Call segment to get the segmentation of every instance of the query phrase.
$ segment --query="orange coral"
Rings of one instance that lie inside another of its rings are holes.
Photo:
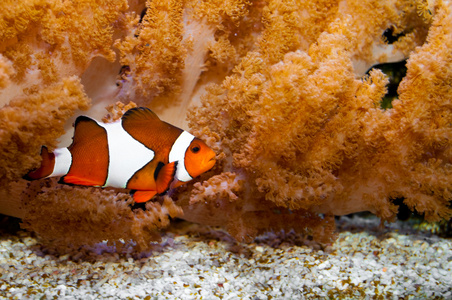
[[[212,201],[218,199],[229,199],[229,201],[236,201],[239,197],[235,193],[243,189],[244,180],[239,180],[237,174],[229,172],[225,172],[223,173],[212,177],[202,183],[198,182],[194,184],[194,188],[191,194],[190,205],[195,204],[202,201]]]
[[[117,41],[116,46],[121,52],[120,63],[130,68],[136,83],[136,93],[149,97],[163,92],[166,90],[177,90],[179,84],[181,71],[184,67],[184,59],[186,51],[182,43],[182,3],[178,1],[148,1],[146,13],[142,19],[140,25],[138,17],[134,18],[134,14],[130,15],[132,27],[129,30],[129,35],[122,41]]]
[[[273,203],[263,200],[248,183],[242,175],[230,172],[223,172],[222,174],[211,177],[202,183],[195,183],[189,201],[185,198],[187,191],[172,196],[184,211],[184,219],[194,222],[225,227],[237,240],[251,242],[256,235],[271,230],[279,231],[283,229],[288,231],[294,230],[307,236],[312,236],[317,242],[329,243],[334,235],[334,219],[331,215],[327,217],[320,216],[315,213],[305,210],[292,211],[282,207],[276,207]]]
[[[355,55],[350,38],[335,29],[332,34],[322,33],[306,52],[292,52],[289,47],[279,49],[286,53],[282,61],[276,62],[268,56],[267,48],[249,53],[234,70],[234,74],[226,78],[221,85],[210,87],[204,97],[202,106],[192,111],[189,125],[198,129],[197,133],[205,138],[215,136],[220,149],[226,153],[228,158],[218,164],[220,171],[238,173],[247,186],[234,192],[247,199],[228,209],[235,210],[236,223],[258,228],[261,220],[250,217],[243,207],[266,211],[280,207],[289,207],[296,214],[308,211],[330,214],[344,214],[368,210],[385,219],[393,218],[398,208],[391,204],[391,198],[404,197],[407,204],[430,220],[449,219],[452,213],[448,205],[452,198],[450,187],[452,181],[451,152],[452,123],[450,101],[451,58],[446,49],[450,49],[451,23],[449,8],[441,6],[433,23],[427,43],[409,60],[407,77],[400,87],[400,99],[394,102],[394,108],[385,111],[378,106],[386,91],[387,78],[379,71],[374,70],[361,81],[355,78],[352,60]],[[212,206],[206,211],[196,204],[196,214],[208,214],[212,219],[225,212],[221,203],[229,202],[231,197],[223,194],[223,189],[209,180],[202,184],[206,199],[213,199],[221,209],[221,213]],[[287,217],[273,214],[272,221]],[[284,34],[280,34],[280,43],[284,45]],[[199,198],[199,185],[194,194]],[[255,198],[262,198],[257,205]],[[187,211],[186,218],[192,218]]]
[[[41,145],[47,145],[51,148],[56,147],[56,139],[62,135],[65,123],[78,109],[87,110],[90,103],[78,78],[93,58],[101,56],[113,61],[115,55],[112,47],[113,26],[121,12],[127,8],[127,4],[124,0],[101,1],[86,1],[80,2],[31,0],[19,2],[3,1],[0,5],[0,43],[2,77],[0,81],[0,114],[1,142],[2,152],[0,178],[4,184],[4,179],[10,180],[20,178],[26,170],[36,166],[39,161],[39,152]]]
[[[14,99],[6,106],[0,109],[0,150],[2,154],[0,158],[0,182],[4,185],[9,180],[20,178],[29,170],[37,166],[40,159],[39,152],[42,145],[47,145],[50,149],[55,148],[57,144],[56,139],[64,133],[64,125],[67,119],[73,114],[76,109],[81,109],[86,110],[89,106],[89,100],[85,94],[78,78],[74,77],[64,79],[61,83],[54,84],[43,90],[34,89],[30,89],[21,97]]]
[[[12,66],[10,62],[4,57],[0,54],[0,90],[10,84],[10,78],[12,74]]]
[[[124,102],[133,101],[139,104],[148,106],[160,115],[162,119],[170,119],[174,125],[184,128],[186,124],[184,117],[189,106],[197,101],[192,95],[201,74],[212,62],[208,59],[227,64],[229,59],[234,61],[238,59],[237,50],[242,44],[231,42],[230,38],[232,30],[247,13],[247,3],[243,1],[188,1],[184,2],[168,0],[160,1],[146,1],[146,8],[140,17],[136,12],[129,13],[126,17],[126,33],[125,37],[116,41],[115,46],[120,50],[120,62],[127,70],[120,82],[120,90],[118,99]]]
[[[137,107],[137,105],[133,102],[131,102],[126,105],[125,106],[122,102],[118,102],[107,107],[105,108],[108,112],[107,116],[105,116],[102,120],[102,122],[107,123],[114,122],[120,120],[124,113],[128,110]]]
[[[450,56],[452,23],[448,3],[440,1],[376,0],[329,1],[321,0],[286,2],[278,0],[262,1],[177,1],[165,0],[131,1],[129,11],[124,0],[74,2],[30,0],[13,7],[7,0],[0,8],[0,100],[2,104],[11,103],[1,109],[0,138],[6,157],[0,160],[2,179],[16,179],[39,160],[38,152],[41,144],[55,146],[64,124],[77,108],[86,109],[90,98],[94,105],[87,113],[99,120],[105,113],[103,108],[120,101],[150,106],[163,120],[184,128],[187,124],[184,119],[190,106],[197,106],[188,112],[188,121],[193,133],[202,138],[218,153],[216,167],[191,184],[182,187],[170,195],[183,210],[185,219],[210,224],[226,226],[237,239],[246,240],[267,229],[294,229],[327,242],[334,229],[333,215],[368,210],[385,219],[391,219],[397,210],[391,199],[403,197],[406,204],[432,220],[450,217],[452,171],[450,86],[452,69]],[[165,199],[148,205],[152,212],[128,213],[122,203],[129,201],[127,195],[96,190],[97,200],[83,190],[52,186],[28,201],[37,207],[62,196],[74,215],[87,213],[81,229],[103,227],[120,230],[100,222],[89,222],[89,218],[98,218],[70,204],[75,198],[65,194],[76,193],[84,202],[91,200],[127,220],[121,232],[134,229],[133,236],[142,248],[156,237],[145,229],[149,225],[153,230],[166,224],[153,216],[180,215],[164,211]],[[379,108],[386,91],[389,79],[377,69],[360,78],[373,64],[407,59],[408,73],[399,88],[399,97],[387,111]],[[109,108],[109,120],[117,119],[128,106],[116,105]],[[96,60],[88,67],[94,56],[113,59],[112,37],[119,52],[119,61]],[[30,210],[29,229],[37,222]],[[101,235],[93,235],[83,241],[98,240]],[[139,19],[144,5],[148,9]],[[87,206],[97,214],[96,206]],[[25,107],[31,101],[31,110]]]
[[[79,75],[83,72],[94,57],[102,56],[110,60],[114,59],[115,55],[111,47],[113,30],[113,24],[121,12],[127,8],[127,2],[123,0],[116,0],[72,2],[55,0],[49,1],[33,0],[19,2],[3,1],[0,5],[0,52],[13,63],[15,83],[21,88],[27,88],[34,84],[45,83],[53,83],[67,76]],[[14,85],[2,91],[2,105],[5,101],[21,94],[19,90]]]
[[[169,217],[173,218],[182,216],[182,210],[167,197],[160,202],[146,202],[146,210],[138,209],[130,209],[134,199],[128,194],[115,191],[89,187],[75,187],[64,185],[58,185],[54,179],[49,179],[41,182],[33,182],[32,186],[28,191],[32,196],[25,201],[25,214],[23,227],[35,231],[45,243],[53,245],[56,249],[65,250],[69,247],[77,248],[81,246],[107,240],[110,245],[114,244],[119,248],[129,245],[130,242],[135,243],[138,251],[147,250],[151,242],[162,240],[158,230],[169,225]]]

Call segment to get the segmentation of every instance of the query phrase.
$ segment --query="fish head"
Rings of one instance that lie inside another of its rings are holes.
[[[214,151],[201,140],[195,137],[190,144],[186,151],[185,158],[185,168],[192,178],[196,177],[209,170],[213,167],[216,161],[215,159],[216,155]]]

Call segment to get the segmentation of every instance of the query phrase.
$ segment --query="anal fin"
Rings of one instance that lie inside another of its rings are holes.
[[[135,191],[133,195],[133,198],[136,203],[140,203],[145,202],[149,200],[157,194],[157,191],[153,191],[151,190],[149,191]]]
[[[89,186],[101,186],[102,184],[102,183],[88,179],[79,177],[72,175],[66,175],[61,178],[61,182],[71,184]]]
[[[174,177],[176,170],[176,166],[177,162],[174,162],[167,164],[162,167],[159,172],[156,179],[156,185],[157,193],[160,194],[164,193],[168,190],[171,183],[174,179]]]

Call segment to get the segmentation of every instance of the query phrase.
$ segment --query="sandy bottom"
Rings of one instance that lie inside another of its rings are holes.
[[[293,233],[270,233],[260,237],[250,244],[238,244],[222,230],[179,222],[163,234],[163,243],[154,247],[153,251],[137,255],[116,253],[114,248],[100,244],[93,248],[60,256],[52,255],[32,234],[25,232],[3,233],[0,239],[0,297],[11,299],[313,299],[452,299],[452,240],[441,238],[426,231],[416,229],[414,221],[393,223],[381,229],[377,218],[343,217],[337,221],[339,236],[334,244],[323,246],[308,241]]]

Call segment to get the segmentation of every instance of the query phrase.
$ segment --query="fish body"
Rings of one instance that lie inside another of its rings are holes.
[[[215,153],[204,142],[185,131],[161,120],[150,109],[139,107],[127,111],[119,121],[112,123],[102,123],[82,115],[76,119],[73,141],[69,147],[56,149],[52,154],[44,146],[41,153],[42,159],[41,167],[27,174],[26,178],[31,180],[47,177],[61,176],[60,182],[70,184],[103,187],[125,188],[133,190],[134,202],[144,202],[150,200],[154,195],[165,193],[168,189],[176,187],[189,181],[212,168],[215,163]]]

